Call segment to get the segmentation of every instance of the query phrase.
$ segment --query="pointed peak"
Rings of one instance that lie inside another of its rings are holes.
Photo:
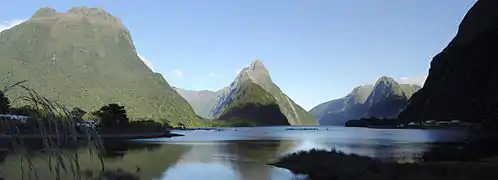
[[[387,81],[385,80],[390,81],[392,81],[390,80],[394,81],[394,79],[390,77],[386,76],[382,76],[378,79],[380,80]]]
[[[257,60],[253,60],[250,65],[250,67],[249,65],[250,69],[254,70],[257,69],[266,69],[266,68],[262,62],[260,60],[256,59]]]
[[[240,71],[237,79],[243,79],[248,78],[254,81],[262,82],[263,81],[271,81],[271,78],[269,72],[264,65],[260,60],[253,60],[250,65],[247,66]]]
[[[386,76],[382,76],[376,81],[375,85],[377,85],[381,83],[397,83],[393,78]]]

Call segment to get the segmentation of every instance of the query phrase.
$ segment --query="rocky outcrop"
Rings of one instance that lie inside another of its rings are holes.
[[[343,126],[347,121],[366,117],[389,118],[396,117],[401,110],[405,107],[413,93],[420,89],[420,86],[411,84],[399,84],[392,78],[383,76],[378,79],[374,85],[367,85],[356,87],[353,91],[343,98],[337,99],[323,103],[317,106],[310,111],[317,119],[321,125],[338,125]]]
[[[260,60],[254,60],[250,65],[242,69],[235,79],[228,87],[224,89],[216,104],[212,109],[210,116],[224,120],[230,119],[247,120],[254,122],[259,121],[256,125],[270,125],[283,124],[282,121],[287,121],[284,123],[291,125],[316,125],[317,123],[315,118],[281,91],[281,90],[272,80],[269,72]],[[261,121],[260,117],[252,115],[254,113],[260,113],[265,112],[268,116],[263,117],[272,121]],[[284,119],[280,114],[283,114]]]
[[[427,79],[422,89],[414,94],[406,108],[399,114],[399,118],[413,120],[428,120],[432,119],[441,120],[448,120],[457,119],[467,121],[477,121],[481,120],[493,112],[498,102],[498,1],[488,0],[479,0],[468,12],[461,23],[457,34],[454,38],[444,50],[433,58]]]

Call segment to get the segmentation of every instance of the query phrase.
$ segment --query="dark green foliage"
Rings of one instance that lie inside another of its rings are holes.
[[[369,118],[362,118],[358,120],[351,120],[346,122],[345,126],[350,127],[374,127],[379,126],[396,127],[396,126],[407,122],[403,120],[395,118],[379,118],[371,117]]]
[[[35,117],[39,114],[38,113],[33,107],[26,105],[22,107],[14,107],[11,109],[11,113],[15,115],[21,115],[31,117]]]
[[[76,107],[72,109],[71,113],[74,119],[74,120],[78,121],[82,121],[83,119],[83,118],[87,112],[86,112],[83,110],[77,107]]]
[[[230,125],[229,127],[249,127],[258,126],[254,123],[249,121],[239,120],[241,121],[233,121]]]
[[[269,72],[259,60],[254,60],[250,66],[243,69],[232,84],[235,85],[224,89],[227,93],[234,89],[237,91],[234,96],[246,96],[246,97],[237,99],[236,97],[229,97],[229,99],[235,99],[230,103],[226,103],[225,99],[222,99],[221,113],[215,115],[218,117],[227,110],[226,109],[238,107],[242,106],[246,106],[250,108],[259,108],[259,106],[264,106],[270,104],[275,104],[278,106],[279,110],[285,117],[290,125],[316,125],[317,123],[314,117],[291,99],[285,94],[282,91],[276,84],[272,82]],[[246,90],[243,88],[251,88],[254,86],[258,86],[259,90],[254,89],[250,90]],[[249,95],[241,95],[237,93],[247,93],[254,97],[249,97]],[[214,109],[218,110],[218,105]],[[270,116],[276,115],[275,113]],[[218,113],[216,110],[215,113]]]
[[[0,35],[0,82],[9,83],[28,80],[25,84],[50,99],[70,107],[78,107],[85,111],[91,112],[107,104],[117,102],[127,108],[128,114],[132,119],[143,118],[150,118],[156,120],[164,118],[174,122],[182,122],[188,125],[195,125],[199,119],[185,100],[174,91],[160,74],[152,72],[138,57],[130,33],[121,22],[103,10],[88,8],[74,8],[72,13],[59,13],[49,8],[45,8],[40,15],[35,15],[30,19],[10,29],[2,31]],[[11,98],[25,95],[25,92],[19,89],[12,89],[7,95]],[[48,12],[50,18],[45,18]]]
[[[15,168],[20,169],[19,174],[12,172],[6,173],[18,178],[6,178],[9,179],[47,179],[47,175],[52,176],[48,179],[68,179],[60,177],[64,175],[70,175],[74,179],[83,179],[78,175],[81,171],[80,164],[82,162],[77,151],[71,152],[61,149],[67,145],[85,144],[89,153],[94,154],[93,158],[97,158],[97,162],[101,162],[101,169],[104,165],[98,150],[102,147],[100,136],[94,131],[88,131],[78,132],[69,110],[63,106],[44,97],[31,89],[21,86],[21,89],[25,90],[26,96],[15,97],[17,100],[22,101],[26,106],[18,108],[12,108],[12,113],[31,116],[26,123],[12,123],[5,121],[0,121],[0,130],[2,137],[2,143],[11,145],[2,147],[16,154],[8,160],[16,163]],[[37,154],[43,154],[43,156],[33,156]],[[85,138],[73,138],[77,136]],[[44,177],[39,175],[44,173]],[[33,162],[37,162],[36,166]]]
[[[244,121],[238,122],[233,122],[234,125],[240,126],[244,124],[249,125],[253,124],[257,126],[274,125],[290,125],[286,118],[280,111],[279,107],[275,104],[265,105],[247,103],[237,107],[233,108],[218,118],[221,120],[236,121],[240,119],[252,121],[254,123],[249,124]]]
[[[120,106],[116,103],[112,103],[99,109],[95,114],[100,118],[101,125],[104,127],[111,128],[125,127],[129,125],[129,120],[124,106]]]
[[[118,168],[119,169],[113,170],[109,170],[101,172],[98,179],[105,179],[122,180],[140,180],[140,177],[133,173],[129,172],[123,170]]]
[[[230,119],[232,120],[214,120],[209,122],[208,127],[253,127],[258,126],[254,121],[254,120],[235,119]]]
[[[128,127],[130,127],[123,131],[123,129],[120,130],[121,133],[126,132],[135,133],[139,132],[146,133],[160,132],[164,132],[169,128],[173,128],[168,124],[166,124],[160,123],[156,121],[148,119],[141,119],[137,120],[129,122]]]
[[[340,152],[334,150],[330,151],[313,149],[309,151],[302,151],[290,154],[281,158],[276,162],[269,165],[288,169],[295,173],[304,174],[308,175],[311,180],[329,180],[333,179],[350,180],[418,180],[422,179],[427,180],[475,180],[473,179],[491,180],[495,179],[498,175],[497,167],[498,169],[498,162],[492,162],[479,161],[469,162],[445,162],[423,163],[410,163],[404,164],[392,162],[382,162],[373,158],[360,156],[352,154],[350,155]]]
[[[286,118],[282,113],[274,97],[265,90],[260,86],[250,82],[248,82],[241,85],[241,91],[235,95],[233,102],[227,106],[222,109],[222,115],[218,119],[227,121],[248,120],[259,126],[268,125],[290,125]]]
[[[5,114],[9,112],[10,110],[10,100],[6,97],[2,91],[0,91],[0,114]]]

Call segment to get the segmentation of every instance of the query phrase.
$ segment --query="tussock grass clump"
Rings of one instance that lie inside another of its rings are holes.
[[[83,172],[80,167],[78,153],[75,151],[63,151],[62,147],[69,145],[83,144],[87,145],[92,157],[100,160],[102,169],[104,172],[104,165],[101,153],[102,143],[98,133],[89,127],[83,131],[78,131],[74,117],[68,109],[64,106],[48,99],[39,94],[35,91],[22,85],[24,81],[15,84],[4,89],[3,93],[14,87],[20,87],[26,91],[26,95],[17,98],[13,101],[29,105],[30,110],[34,111],[34,117],[30,117],[26,123],[21,123],[6,119],[0,119],[1,137],[1,141],[10,146],[10,150],[14,153],[20,154],[19,159],[12,159],[16,162],[2,162],[9,163],[9,166],[19,165],[22,179],[47,179],[47,177],[40,177],[40,171],[46,171],[47,168],[55,179],[58,180],[62,177],[72,177],[72,179],[83,179]],[[29,147],[33,140],[32,137],[36,137],[37,142],[42,143],[42,147],[35,150]],[[43,158],[44,164],[33,164],[33,158]],[[39,156],[35,156],[32,154],[43,154]],[[0,177],[1,175],[3,169],[0,169]],[[82,136],[87,138],[77,138]]]
[[[498,179],[498,162],[489,161],[485,162],[481,161],[473,162],[448,162],[426,163],[411,163],[403,164],[394,162],[390,163],[382,162],[373,158],[347,154],[334,150],[330,151],[313,149],[309,151],[301,151],[287,155],[270,164],[274,166],[288,169],[294,173],[305,174],[312,180],[333,180],[337,179],[346,180],[442,180],[473,180],[475,179],[484,180]]]

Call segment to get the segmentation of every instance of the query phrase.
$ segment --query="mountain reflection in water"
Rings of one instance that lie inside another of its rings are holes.
[[[170,138],[146,139],[123,142],[112,141],[105,142],[104,163],[106,168],[120,168],[124,171],[134,173],[142,179],[171,179],[175,180],[192,179],[214,180],[223,179],[305,179],[303,175],[294,175],[290,171],[266,165],[282,155],[302,150],[307,150],[315,148],[324,149],[334,148],[343,152],[375,157],[385,161],[413,162],[427,159],[423,158],[427,151],[434,149],[438,152],[447,148],[455,148],[456,145],[447,143],[463,141],[465,134],[457,131],[431,130],[408,130],[404,129],[388,130],[336,127],[315,127],[309,130],[287,130],[283,127],[233,128],[226,128],[215,130],[176,131],[186,136]],[[4,160],[1,166],[0,177],[8,179],[21,179],[21,170],[15,160],[20,158],[18,153],[5,153]],[[85,170],[85,173],[101,171],[100,162],[91,159],[89,153],[83,148],[73,148],[66,151],[77,151],[81,169]],[[40,167],[40,177],[48,177],[46,179],[52,179],[49,172]],[[32,163],[41,165],[42,161],[35,158]],[[69,175],[61,179],[72,179]],[[45,156],[40,153],[32,156]]]

